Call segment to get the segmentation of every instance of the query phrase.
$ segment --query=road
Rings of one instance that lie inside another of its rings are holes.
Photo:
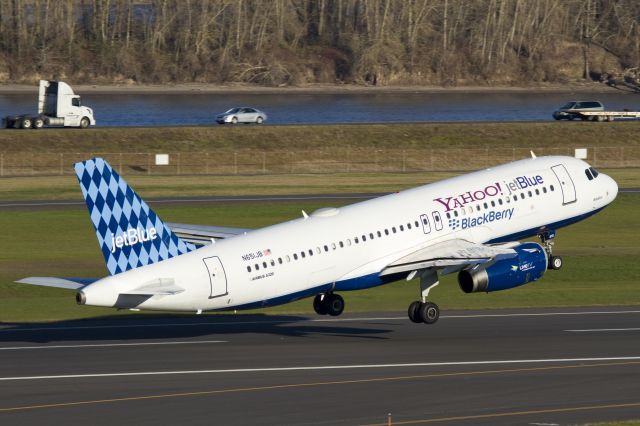
[[[0,324],[0,425],[12,425],[85,423],[95,425],[131,424],[286,425],[386,425],[390,414],[392,424],[511,425],[571,424],[610,420],[640,419],[640,311],[637,307],[443,312],[440,322],[432,326],[410,323],[403,313],[353,314],[337,318],[294,316],[239,315],[191,316],[132,316],[44,324]]]

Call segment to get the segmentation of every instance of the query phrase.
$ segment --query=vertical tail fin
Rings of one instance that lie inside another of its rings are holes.
[[[171,258],[194,250],[195,246],[183,241],[173,233],[155,213],[112,168],[103,158],[96,158],[77,163],[74,167],[91,219],[96,231],[96,235],[108,269],[111,275]]]

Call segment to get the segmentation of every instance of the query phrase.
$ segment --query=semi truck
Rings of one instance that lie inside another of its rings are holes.
[[[60,81],[39,80],[38,112],[37,115],[24,114],[18,115],[10,115],[3,118],[3,126],[6,128],[39,129],[45,126],[71,127],[86,128],[96,123],[92,109],[81,105],[81,101],[80,96],[75,94],[72,89],[67,83]]]

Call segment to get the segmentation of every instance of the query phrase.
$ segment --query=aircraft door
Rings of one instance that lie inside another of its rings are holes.
[[[569,174],[564,165],[561,164],[554,166],[551,168],[554,173],[559,181],[563,196],[563,205],[572,203],[576,201],[576,192],[574,184]]]
[[[226,272],[218,256],[214,256],[212,257],[204,258],[203,261],[207,269],[210,281],[210,294],[209,299],[213,298],[228,295]]]

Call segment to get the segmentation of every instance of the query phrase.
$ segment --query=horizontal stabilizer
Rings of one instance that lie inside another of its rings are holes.
[[[200,245],[210,244],[212,240],[226,239],[249,232],[252,229],[215,226],[198,225],[174,223],[165,223],[173,232],[177,236],[185,242]]]
[[[504,258],[508,258],[516,256],[517,252],[507,245],[493,246],[474,243],[466,240],[459,239],[455,239],[435,244],[416,251],[393,262],[383,269],[381,276],[404,272],[410,272],[423,269],[432,268],[443,268],[479,264]]]
[[[80,289],[98,280],[97,278],[69,278],[47,277],[28,277],[15,282],[17,283],[50,287],[69,289],[75,290]]]
[[[148,282],[134,289],[119,294],[134,295],[171,295],[180,293],[185,290],[181,287],[176,285],[174,279],[170,278],[159,278]]]

